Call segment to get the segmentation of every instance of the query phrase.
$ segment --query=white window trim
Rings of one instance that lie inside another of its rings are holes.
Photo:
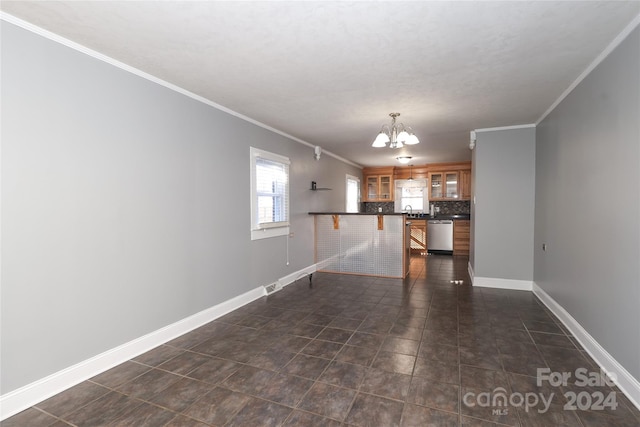
[[[345,212],[348,212],[348,186],[349,180],[357,181],[358,183],[358,196],[357,201],[358,205],[359,205],[361,201],[360,186],[361,183],[360,178],[349,174],[346,174],[345,183]]]
[[[257,197],[256,172],[256,159],[261,158],[289,165],[291,163],[288,157],[280,155],[252,147],[250,147],[251,165],[250,169],[251,193],[250,205],[251,209],[251,240],[255,240],[288,235],[290,231],[290,203],[289,199],[290,189],[290,177],[288,169],[287,172],[288,180],[286,187],[286,202],[287,221],[271,224],[264,224],[261,226],[258,222]]]

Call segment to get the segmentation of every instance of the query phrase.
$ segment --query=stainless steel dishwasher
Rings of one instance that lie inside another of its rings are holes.
[[[437,253],[453,253],[453,220],[428,220],[427,225],[428,228],[427,233],[427,246],[428,252]]]

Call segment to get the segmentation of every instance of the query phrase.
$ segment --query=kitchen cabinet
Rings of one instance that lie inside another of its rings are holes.
[[[460,200],[471,200],[471,170],[460,170],[460,184],[459,182],[460,189]]]
[[[463,255],[468,256],[470,248],[470,220],[454,220],[453,235],[453,255]]]
[[[363,188],[364,201],[369,202],[393,202],[393,167],[390,168],[373,168],[363,171],[363,180],[364,190]]]
[[[410,245],[412,255],[421,255],[426,254],[427,250],[427,227],[426,220],[421,220],[411,218],[413,219],[409,219],[410,223],[410,236],[411,240]]]
[[[462,169],[455,171],[435,171],[429,173],[429,199],[437,201],[440,200],[471,200],[471,169]]]
[[[444,171],[442,172],[433,172],[429,173],[429,200],[459,200],[458,184],[459,182],[458,171]]]

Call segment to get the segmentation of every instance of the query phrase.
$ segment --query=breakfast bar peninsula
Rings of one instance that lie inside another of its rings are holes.
[[[354,213],[338,212],[310,212],[315,218],[315,261],[319,271],[397,278],[403,278],[408,274],[410,243],[409,222],[404,214],[399,213],[385,214]]]

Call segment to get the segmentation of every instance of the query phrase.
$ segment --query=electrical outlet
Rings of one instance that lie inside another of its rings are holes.
[[[289,238],[293,238],[294,236],[294,232],[290,232],[289,234]]]

